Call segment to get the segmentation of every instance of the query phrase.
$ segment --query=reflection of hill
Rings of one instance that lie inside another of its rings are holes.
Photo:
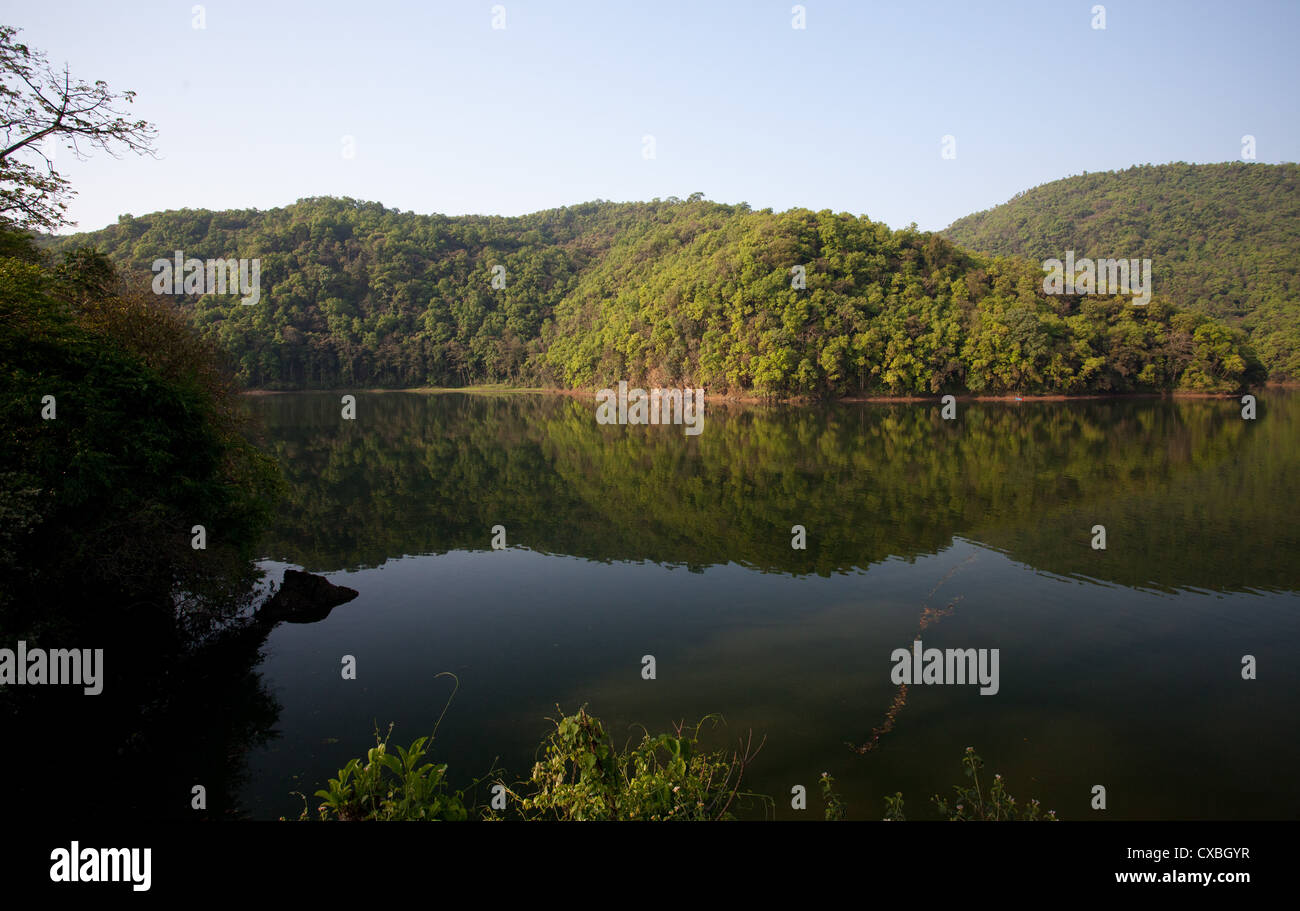
[[[830,574],[936,551],[958,535],[990,544],[1039,569],[1127,584],[1219,589],[1296,588],[1300,569],[1280,558],[1274,542],[1297,541],[1300,522],[1296,515],[1300,398],[1281,394],[1264,402],[1258,422],[1244,422],[1234,402],[1146,400],[964,406],[957,422],[940,421],[936,407],[914,405],[768,409],[710,406],[702,436],[686,437],[679,427],[601,427],[586,400],[529,396],[489,397],[387,393],[360,397],[357,422],[341,421],[336,395],[298,395],[257,399],[290,482],[291,494],[264,551],[318,572],[376,564],[399,555],[487,548],[492,524],[506,525],[509,545],[600,560],[645,560],[694,566],[736,562],[773,572]],[[1089,528],[1105,523],[1110,545],[1105,553],[1091,551]],[[790,550],[791,525],[808,527],[808,550]]]

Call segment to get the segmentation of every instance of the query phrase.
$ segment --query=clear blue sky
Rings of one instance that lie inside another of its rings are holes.
[[[630,200],[704,193],[708,198],[766,208],[826,208],[934,230],[1030,187],[1071,174],[1170,161],[1209,162],[1239,159],[1242,134],[1253,134],[1263,163],[1300,159],[1300,3],[1106,2],[1106,30],[1091,28],[1093,0],[946,3],[807,0],[805,30],[791,28],[793,2],[505,0],[506,29],[492,29],[493,2],[205,2],[206,29],[192,28],[192,0],[141,2],[7,0],[0,21],[23,29],[20,38],[83,78],[138,92],[132,111],[158,125],[160,160],[106,157],[79,164],[60,150],[58,162],[79,193],[68,210],[83,231],[162,208],[274,208],[311,195],[351,196],[414,212],[519,214],[593,199]],[[940,155],[944,135],[956,137],[956,159]],[[655,159],[642,157],[644,135],[655,136]],[[354,136],[355,158],[343,158],[342,137]]]

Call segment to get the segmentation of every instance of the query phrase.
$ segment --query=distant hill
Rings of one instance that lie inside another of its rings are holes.
[[[243,307],[233,295],[191,293],[180,302],[196,327],[229,352],[244,383],[263,388],[453,385],[490,381],[594,389],[618,381],[777,396],[955,392],[1004,393],[1128,391],[1176,388],[1230,390],[1263,375],[1240,333],[1204,315],[1180,311],[1159,295],[1145,308],[1126,297],[1046,296],[1038,263],[970,254],[937,234],[891,228],[846,214],[798,209],[778,213],[710,202],[697,195],[638,203],[593,202],[517,217],[416,215],[350,199],[314,198],[271,211],[173,211],[122,219],[102,231],[48,241],[56,252],[91,244],[148,283],[156,258],[260,259],[261,300]]]
[[[1177,164],[1136,166],[1123,171],[1084,174],[1045,184],[1020,194],[1003,205],[959,219],[941,233],[962,246],[985,253],[1024,256],[1038,262],[1075,250],[1078,257],[1152,258],[1155,291],[1178,305],[1219,318],[1247,330],[1256,352],[1274,377],[1300,379],[1300,164],[1234,163],[1205,165]]]

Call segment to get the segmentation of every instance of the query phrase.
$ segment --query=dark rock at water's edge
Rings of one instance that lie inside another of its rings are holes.
[[[359,593],[351,588],[335,585],[322,576],[306,572],[288,569],[279,590],[258,612],[257,620],[265,624],[272,624],[283,621],[294,623],[310,623],[325,619],[334,607],[355,599]]]

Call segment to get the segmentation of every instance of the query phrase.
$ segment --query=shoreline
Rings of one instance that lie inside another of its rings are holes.
[[[772,405],[864,404],[914,404],[939,402],[944,395],[953,395],[957,402],[990,402],[1055,403],[1059,402],[1165,398],[1182,399],[1239,399],[1243,395],[1269,389],[1300,389],[1300,382],[1271,382],[1239,392],[1216,392],[1193,390],[1165,390],[1149,392],[1011,394],[936,393],[931,395],[858,395],[824,399],[801,396],[777,398],[767,396],[705,393],[705,401],[726,403]],[[595,399],[598,389],[571,389],[532,387],[517,387],[490,384],[464,387],[394,387],[299,389],[243,389],[238,395],[252,397],[309,393],[366,394],[392,392],[403,392],[429,395],[458,394],[486,396],[499,395],[544,395]]]

